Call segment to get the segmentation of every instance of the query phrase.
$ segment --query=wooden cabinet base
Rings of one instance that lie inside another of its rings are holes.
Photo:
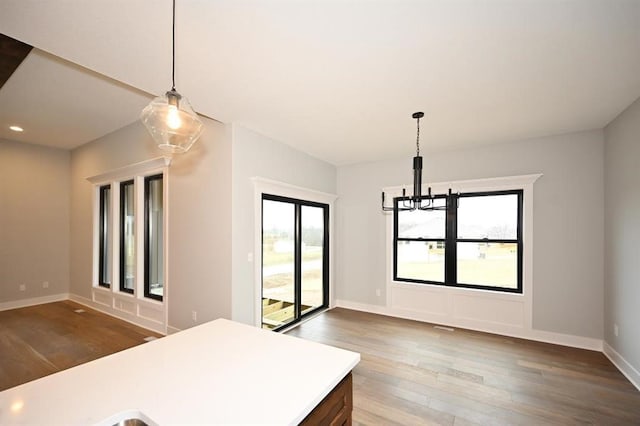
[[[301,423],[301,425],[344,426],[342,425],[350,426],[352,422],[353,396],[352,385],[352,375],[350,372],[316,407]]]

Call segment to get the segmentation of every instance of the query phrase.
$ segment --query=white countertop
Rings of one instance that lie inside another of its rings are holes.
[[[0,424],[59,424],[70,425],[111,424],[118,415],[128,410],[139,411],[155,424],[298,424],[322,400],[359,361],[360,354],[220,319],[0,392]]]

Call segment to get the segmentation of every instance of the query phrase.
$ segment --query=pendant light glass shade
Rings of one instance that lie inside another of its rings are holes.
[[[155,98],[144,108],[141,114],[141,120],[161,150],[170,153],[183,153],[189,150],[202,133],[203,125],[186,98],[182,96],[173,89],[160,96]]]

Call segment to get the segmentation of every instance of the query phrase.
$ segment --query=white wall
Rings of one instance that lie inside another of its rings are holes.
[[[605,341],[636,370],[636,379],[640,379],[640,261],[639,255],[640,249],[640,98],[605,128],[605,305]],[[614,323],[619,326],[619,336],[614,335]]]
[[[218,122],[203,118],[205,125],[203,136],[188,153],[175,157],[169,169],[169,217],[168,222],[169,234],[168,279],[169,326],[180,329],[192,326],[191,312],[196,310],[199,323],[222,317],[231,318],[231,214],[230,199],[231,177],[231,144],[226,127]],[[136,122],[115,132],[71,151],[71,292],[85,298],[91,298],[92,275],[92,185],[86,178],[141,161],[157,157],[161,154],[140,122]]]
[[[169,326],[181,329],[192,326],[191,311],[198,311],[198,323],[219,317],[225,317],[252,324],[254,320],[254,287],[253,264],[247,261],[247,254],[254,251],[254,214],[252,177],[258,176],[328,193],[336,192],[336,168],[331,165],[236,125],[225,126],[211,120],[205,120],[206,126],[202,139],[185,156],[176,156],[169,171]],[[85,298],[91,298],[92,186],[85,178],[158,156],[158,152],[142,126],[135,123],[73,151],[71,165],[72,173],[71,292]]]
[[[69,292],[69,196],[69,172],[70,156],[68,151],[4,140],[0,140],[0,303],[63,294]],[[19,284],[26,284],[26,292],[19,291]],[[49,282],[48,288],[43,288],[43,282]]]
[[[232,209],[233,295],[233,319],[249,324],[255,324],[254,311],[254,304],[256,300],[254,278],[254,264],[248,261],[248,254],[254,252],[254,189],[251,177],[260,177],[328,193],[336,193],[336,168],[331,165],[276,141],[272,140],[236,124],[232,126]]]
[[[591,131],[463,150],[424,155],[423,180],[435,182],[544,173],[534,186],[534,200],[533,329],[600,339],[603,333],[603,131]],[[377,297],[375,289],[385,289],[387,273],[385,263],[385,217],[380,210],[380,192],[383,187],[412,184],[412,158],[338,167],[338,174],[336,283],[338,299],[354,303],[385,306],[385,290]]]

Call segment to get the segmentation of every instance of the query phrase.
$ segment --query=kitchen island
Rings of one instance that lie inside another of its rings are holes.
[[[279,425],[300,424],[309,414],[323,411],[318,405],[325,405],[338,390],[351,396],[350,372],[360,360],[359,354],[225,320],[219,319],[7,390],[0,393],[0,425],[19,424],[112,425],[125,418],[136,417],[151,425],[186,424],[267,424]]]

